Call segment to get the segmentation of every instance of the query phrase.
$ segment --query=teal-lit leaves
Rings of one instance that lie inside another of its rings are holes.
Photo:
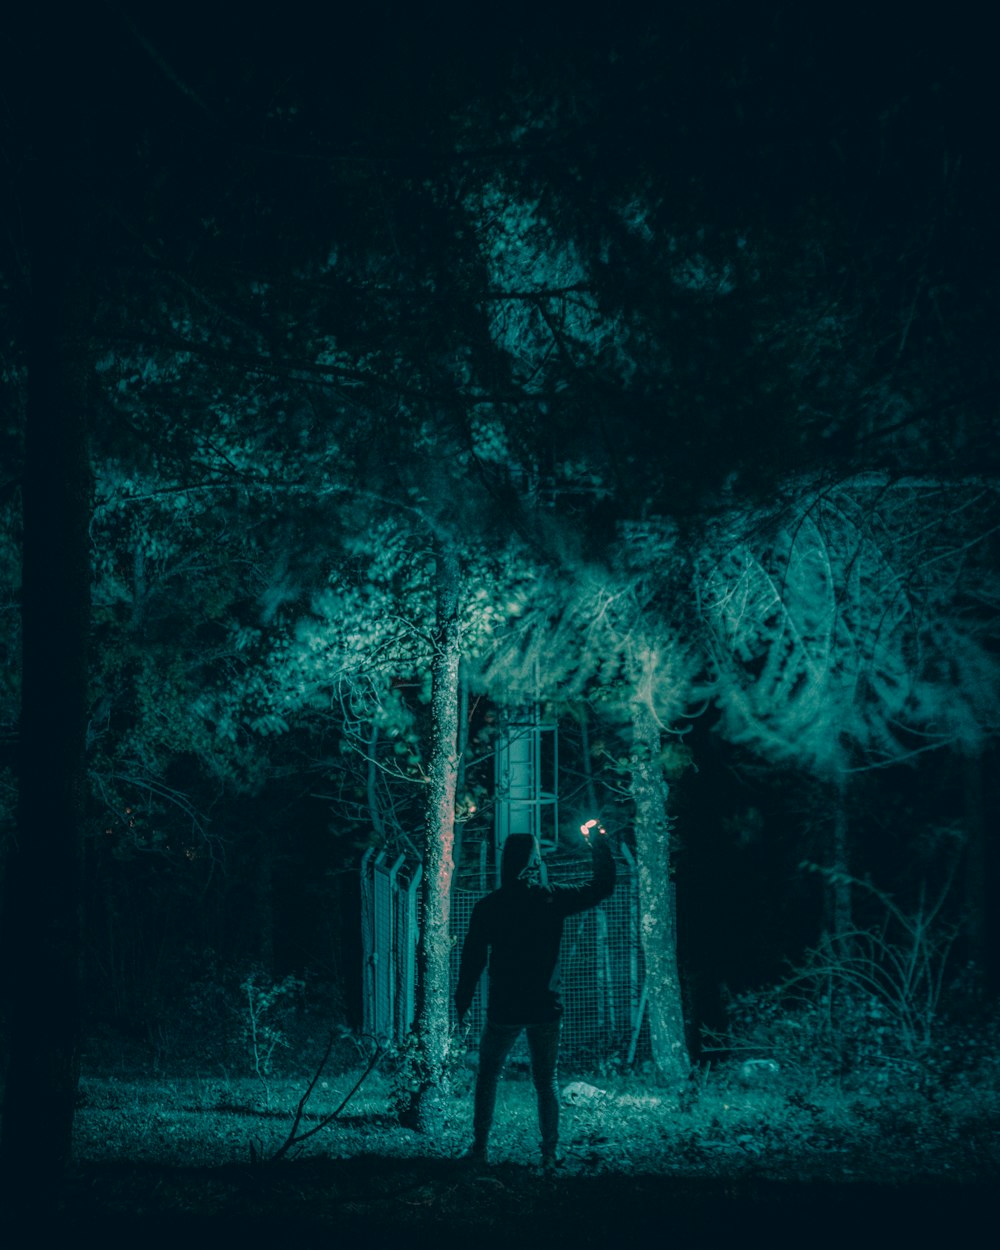
[[[808,483],[774,515],[732,515],[728,532],[716,529],[704,551],[699,581],[719,702],[727,734],[768,757],[798,762],[829,776],[851,767],[893,762],[933,746],[977,743],[997,722],[1000,670],[989,636],[996,618],[974,609],[970,593],[977,586],[981,597],[993,575],[969,558],[990,528],[990,513],[998,507],[978,492],[964,500],[952,490],[945,506],[941,487],[932,480],[894,484],[871,475],[824,487]]]
[[[496,177],[467,198],[466,204],[487,269],[491,290],[485,302],[492,340],[508,354],[518,381],[531,392],[552,385],[569,364],[579,367],[593,362],[620,337],[619,326],[600,309],[591,287],[592,278],[573,239],[557,227],[542,208],[542,198]]]
[[[287,721],[282,717],[274,713],[266,713],[251,719],[249,727],[253,733],[263,736],[276,735],[286,733],[289,727]]]

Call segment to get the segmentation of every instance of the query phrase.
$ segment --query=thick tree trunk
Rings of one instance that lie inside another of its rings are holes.
[[[428,769],[429,781],[421,887],[422,919],[418,950],[417,991],[417,1039],[421,1068],[419,1084],[406,1121],[423,1132],[437,1132],[441,1126],[450,1030],[450,897],[454,863],[455,811],[459,763],[458,728],[460,649],[458,618],[459,567],[455,555],[445,549],[438,552],[437,581],[437,637],[432,672],[432,713],[433,739]]]
[[[24,213],[32,232],[27,411],[23,481],[22,674],[17,842],[6,875],[6,931],[15,944],[11,1037],[0,1154],[8,1201],[35,1203],[57,1184],[69,1157],[77,1084],[81,1009],[82,831],[85,779],[90,573],[89,548],[90,484],[85,418],[89,374],[87,344],[90,320],[82,234],[81,152],[73,116],[52,116],[53,102],[36,121],[39,131],[33,171],[33,196]],[[60,57],[55,56],[46,88],[56,100]]]
[[[631,762],[639,890],[640,932],[646,968],[647,1000],[653,1061],[661,1078],[671,1084],[682,1081],[689,1073],[690,1062],[686,1044],[676,942],[676,920],[670,870],[670,832],[667,814],[667,787],[660,759],[660,729],[648,696],[648,684],[641,670],[633,675],[634,700],[631,705],[633,741]]]

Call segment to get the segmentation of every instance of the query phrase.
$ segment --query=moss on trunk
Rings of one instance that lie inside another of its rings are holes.
[[[687,1078],[690,1062],[686,1045],[676,941],[676,922],[670,876],[670,827],[667,812],[667,788],[660,757],[660,726],[648,696],[648,684],[637,670],[633,685],[635,696],[630,707],[633,737],[631,766],[638,873],[641,941],[646,964],[647,996],[652,1055],[658,1073],[665,1082],[675,1083]]]
[[[419,1060],[419,1084],[405,1120],[420,1131],[435,1132],[441,1126],[443,1097],[446,1091],[450,1030],[450,895],[454,869],[455,813],[459,763],[458,732],[460,649],[458,618],[459,571],[457,557],[447,549],[438,551],[437,574],[436,646],[432,670],[432,711],[433,739],[428,769],[428,787],[421,887],[422,917],[418,950],[417,1041]]]

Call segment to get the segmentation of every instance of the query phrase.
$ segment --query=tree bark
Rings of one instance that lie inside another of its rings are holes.
[[[366,788],[369,816],[371,820],[376,845],[382,847],[385,843],[385,830],[378,795],[378,768],[377,755],[379,732],[378,725],[373,722],[366,745]]]
[[[966,841],[962,919],[967,959],[988,982],[993,980],[988,938],[988,885],[987,823],[985,815],[983,751],[970,749],[960,754]]]
[[[27,412],[23,479],[22,624],[22,695],[19,748],[19,790],[16,845],[6,873],[5,929],[15,942],[11,1034],[0,1144],[0,1163],[8,1200],[33,1205],[57,1187],[69,1157],[78,1078],[81,1013],[82,857],[90,597],[89,521],[91,500],[86,424],[90,317],[84,225],[86,219],[82,143],[76,118],[43,101],[37,118],[30,199],[25,214],[31,233]],[[58,82],[59,67],[70,57],[54,54],[45,85],[55,101],[75,100],[71,78]]]
[[[849,825],[847,797],[848,789],[847,778],[842,774],[836,778],[833,786],[830,834],[830,874],[828,884],[828,930],[838,949],[843,950],[852,922],[852,908],[850,874]]]
[[[458,611],[459,568],[457,557],[446,548],[440,548],[437,557],[436,647],[432,668],[432,734],[421,887],[422,918],[417,957],[417,1045],[420,1065],[419,1084],[406,1117],[407,1122],[422,1132],[437,1132],[442,1124],[450,1027],[450,898],[454,863],[455,813],[459,764],[458,729],[460,654]]]
[[[468,681],[460,667],[459,676],[459,698],[456,747],[458,758],[456,780],[456,795],[465,809],[464,819],[468,819],[470,814],[467,805],[465,766],[469,734],[469,690]],[[452,882],[454,888],[462,865],[463,831],[462,823],[458,822],[455,827],[452,856],[454,870]]]
[[[631,788],[634,805],[641,937],[646,969],[647,1001],[653,1062],[662,1081],[679,1084],[688,1074],[690,1065],[685,1036],[681,989],[677,955],[674,897],[670,875],[670,830],[667,812],[667,786],[660,759],[660,727],[652,707],[648,678],[640,659],[633,671]]]
[[[256,855],[255,901],[256,905],[256,929],[259,960],[267,976],[273,978],[275,974],[275,872],[274,831],[261,828],[258,832]]]
[[[588,815],[595,815],[598,810],[596,790],[594,780],[589,731],[589,706],[585,701],[581,706],[579,717],[581,740],[581,765],[584,776]]]

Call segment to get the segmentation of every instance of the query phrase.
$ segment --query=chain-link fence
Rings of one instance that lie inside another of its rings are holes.
[[[587,1063],[615,1058],[629,1062],[648,1053],[648,1027],[642,1020],[643,963],[639,938],[638,888],[634,862],[627,852],[617,858],[617,883],[613,895],[595,908],[566,919],[561,954],[562,994],[565,1005],[561,1054],[570,1062]],[[366,1031],[399,1042],[411,1026],[415,1008],[415,957],[419,917],[418,901],[420,869],[400,857],[395,862],[367,852],[362,864],[362,913],[364,956],[364,1019]],[[451,965],[451,993],[457,981],[461,949],[474,905],[491,887],[483,870],[455,881],[451,903],[451,930],[454,941]],[[552,857],[546,861],[551,884],[576,883],[589,878],[589,859]],[[483,975],[470,1011],[470,1042],[476,1042],[485,1020],[487,974]],[[511,1058],[516,1062],[527,1055],[523,1039]]]
[[[372,1036],[399,1041],[409,1032],[415,1016],[416,956],[419,911],[418,902],[421,865],[408,864],[404,855],[390,861],[383,852],[375,855],[370,849],[363,858],[361,868],[361,909],[363,954],[363,1030]]]

